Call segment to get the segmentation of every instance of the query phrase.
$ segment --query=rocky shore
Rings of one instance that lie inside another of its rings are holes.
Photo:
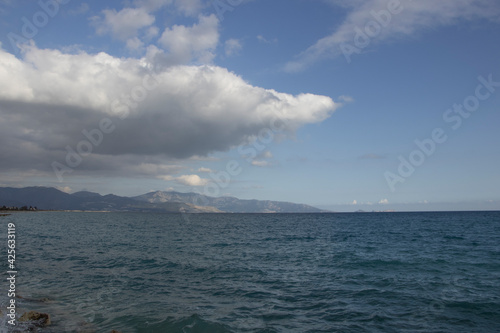
[[[15,298],[27,303],[27,307],[22,306],[24,311],[20,311],[21,315],[15,319],[17,321],[17,325],[9,330],[10,333],[39,332],[56,332],[64,333],[68,332],[89,333],[94,333],[101,332],[93,324],[83,321],[70,323],[65,321],[67,318],[62,314],[57,311],[55,315],[57,321],[53,322],[53,317],[48,313],[31,310],[29,309],[33,307],[37,307],[40,309],[39,305],[45,304],[47,305],[53,303],[54,300],[46,297],[42,298],[37,298],[25,297],[18,294]],[[112,329],[109,333],[121,333],[120,331]],[[0,308],[0,317],[4,316],[5,314]],[[0,332],[3,332],[2,327],[0,327]]]
[[[24,313],[16,320],[20,323],[24,323],[23,328],[19,329],[15,329],[9,332],[15,333],[32,332],[38,332],[38,328],[44,328],[50,326],[52,323],[50,314],[40,312],[36,311],[29,311]],[[96,333],[96,331],[92,329],[88,330],[88,329],[81,332],[92,333]],[[109,333],[121,333],[120,331],[114,330]],[[0,316],[2,313],[0,310]]]

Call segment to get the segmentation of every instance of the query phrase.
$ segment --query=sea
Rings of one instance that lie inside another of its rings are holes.
[[[32,323],[15,320],[15,327],[9,323],[7,304],[15,298],[17,320],[24,312],[36,311],[50,314],[52,324],[36,331],[49,333],[72,332],[109,332],[113,329],[123,333],[258,332],[500,332],[500,212],[335,213],[301,214],[184,214],[73,212],[26,212],[0,217],[3,279],[0,296],[1,312],[0,332],[26,332]],[[8,223],[15,225],[15,297],[8,297],[9,284]]]

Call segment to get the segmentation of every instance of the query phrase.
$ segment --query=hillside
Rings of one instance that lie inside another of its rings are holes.
[[[129,211],[177,213],[181,212],[190,213],[219,213],[223,212],[238,213],[302,213],[321,212],[321,210],[311,206],[286,202],[259,200],[243,200],[233,197],[211,197],[193,193],[167,192],[159,191],[149,193],[134,197],[123,197],[112,194],[102,195],[98,193],[83,191],[69,194],[50,187],[34,187],[18,188],[0,187],[0,206],[15,207],[32,206],[42,210],[75,210],[98,211]]]

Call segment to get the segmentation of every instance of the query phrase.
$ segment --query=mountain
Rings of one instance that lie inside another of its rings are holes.
[[[79,209],[79,199],[54,188],[40,187],[12,188],[4,187],[0,189],[0,206],[14,207],[29,206],[37,207],[40,209]]]
[[[233,197],[212,197],[194,193],[188,193],[156,191],[132,198],[136,200],[155,204],[169,202],[181,202],[204,206],[209,206],[214,207],[224,212],[239,213],[300,213],[323,212],[319,209],[308,205],[285,202],[262,200],[246,200]]]
[[[167,212],[171,213],[180,212],[198,213],[203,212],[220,212],[212,207],[197,207],[194,205],[177,202],[167,202],[159,204],[151,204],[142,202],[126,197],[117,196],[112,194],[102,196],[97,193],[83,191],[70,194],[60,191],[54,188],[46,187],[6,188],[0,187],[0,206],[14,207],[31,206],[46,210],[76,210],[99,211],[148,211]]]
[[[242,200],[232,197],[211,197],[193,193],[168,192],[158,191],[134,197],[123,197],[110,194],[104,196],[98,193],[83,191],[69,194],[50,187],[34,187],[18,188],[0,187],[0,206],[14,207],[31,206],[46,210],[75,210],[98,211],[128,211],[177,213],[181,212],[190,213],[219,213],[223,212],[240,213],[262,213],[285,212],[303,213],[308,212],[322,212],[322,210],[307,205],[276,201]]]

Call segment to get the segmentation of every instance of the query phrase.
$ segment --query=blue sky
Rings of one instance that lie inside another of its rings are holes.
[[[69,192],[88,190],[104,194],[137,195],[157,189],[305,203],[335,211],[393,210],[500,209],[500,130],[500,42],[500,4],[493,0],[355,0],[219,1],[182,0],[88,1],[65,0],[17,1],[1,0],[0,5],[0,157],[0,185],[5,186],[54,186]]]

